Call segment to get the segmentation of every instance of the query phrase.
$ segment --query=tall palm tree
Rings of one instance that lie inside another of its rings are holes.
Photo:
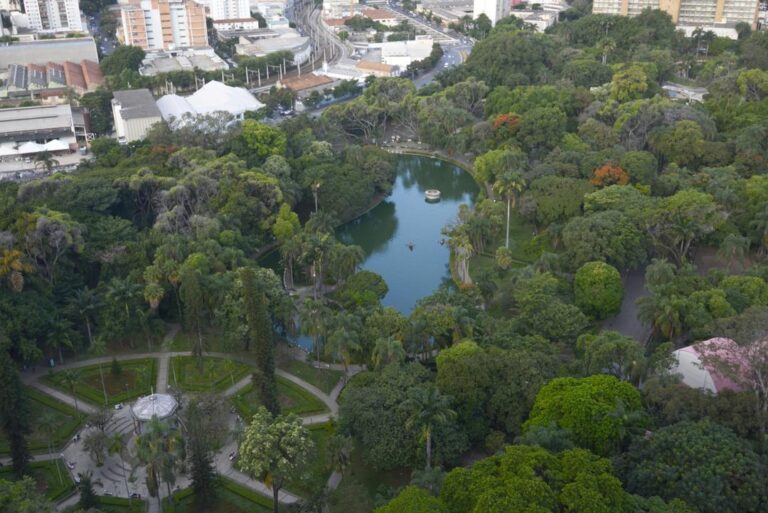
[[[97,357],[102,356],[107,353],[106,342],[102,336],[97,336],[93,341],[89,349],[89,353],[93,356]],[[108,402],[108,398],[106,390],[105,382],[104,378],[103,367],[101,359],[98,364],[105,406],[106,406]]]
[[[345,370],[345,378],[348,374],[349,368],[353,353],[360,350],[359,337],[359,333],[361,328],[359,320],[355,315],[345,312],[341,312],[335,317],[332,323],[333,328],[326,343],[325,350],[326,354],[335,358],[341,359]]]
[[[744,260],[751,244],[750,239],[735,233],[731,233],[724,238],[721,244],[718,252],[727,259],[727,267],[729,272],[735,260],[741,261],[742,268],[744,265]]]
[[[54,167],[59,165],[59,161],[53,158],[50,152],[46,151],[36,154],[34,159],[35,163],[35,169],[44,169],[50,173]]]
[[[335,244],[332,248],[331,252],[329,256],[329,260],[332,266],[336,280],[341,283],[348,277],[354,274],[360,264],[365,258],[365,253],[361,247],[356,245]]]
[[[750,229],[754,231],[754,235],[758,242],[760,250],[759,251],[761,255],[765,253],[768,248],[768,205],[765,208],[755,214],[749,224]]]
[[[126,443],[124,438],[118,431],[112,434],[109,440],[109,445],[108,450],[109,454],[117,454],[120,459],[122,472],[126,489],[126,493],[130,500],[130,493],[128,485],[127,475],[125,471],[124,455],[126,448]]]
[[[603,65],[607,65],[608,56],[616,47],[616,42],[611,38],[606,37],[599,41],[598,44],[599,51],[601,52],[601,61]]]
[[[684,305],[683,301],[677,298],[662,298],[651,295],[642,297],[637,300],[638,310],[638,319],[643,323],[652,327],[653,335],[661,335],[670,340],[674,339],[683,333],[684,326],[682,312]]]
[[[120,320],[122,329],[125,329],[131,317],[131,306],[135,303],[136,299],[142,295],[142,290],[141,286],[127,279],[123,280],[115,278],[110,283],[107,290],[106,296],[109,301],[120,307],[122,315]]]
[[[75,393],[75,387],[80,383],[82,375],[81,375],[80,371],[72,369],[68,369],[63,371],[62,376],[62,381],[67,387],[69,391],[75,402],[75,410],[79,413],[78,403],[77,396]]]
[[[404,407],[410,410],[410,414],[406,422],[406,428],[410,429],[414,428],[419,429],[426,445],[426,468],[431,468],[432,452],[432,435],[435,427],[446,423],[457,415],[450,407],[450,401],[449,397],[442,395],[434,385],[411,388],[408,399],[404,403]]]
[[[493,186],[493,192],[506,198],[507,202],[506,223],[506,227],[505,248],[509,248],[509,239],[510,219],[511,209],[515,207],[517,195],[525,188],[525,181],[519,172],[511,171],[499,176]]]
[[[93,289],[85,288],[75,291],[68,303],[83,320],[86,327],[89,345],[93,344],[92,318],[103,305],[99,294]]]
[[[72,336],[73,334],[72,323],[68,320],[58,315],[56,315],[51,322],[49,331],[47,337],[47,345],[57,351],[58,353],[60,364],[64,364],[62,348],[66,347],[72,350],[73,346]]]
[[[307,298],[300,304],[299,311],[300,326],[303,334],[312,337],[316,355],[316,359],[319,363],[319,356],[322,343],[322,338],[326,333],[328,326],[328,319],[330,315],[330,311],[324,299],[311,299]]]
[[[171,494],[171,486],[175,479],[175,463],[180,461],[183,454],[181,440],[178,430],[173,429],[165,422],[153,417],[144,427],[144,433],[137,438],[137,458],[146,467],[146,483],[150,496],[157,496],[159,506],[161,504],[160,487],[160,481],[166,482],[169,498]]]
[[[49,411],[45,411],[37,420],[38,427],[46,436],[46,440],[49,454],[53,454],[52,441],[55,433],[59,430],[60,424],[58,419]],[[56,466],[59,482],[61,484],[63,484],[59,463],[57,462]]]
[[[391,336],[390,337],[377,339],[374,346],[372,354],[372,360],[374,369],[379,369],[391,363],[404,361],[406,356],[405,349],[400,341]]]
[[[295,236],[289,238],[280,245],[280,251],[284,266],[285,266],[284,279],[284,285],[287,290],[292,290],[294,287],[294,262],[301,256],[302,250],[302,242],[300,237],[295,235]]]

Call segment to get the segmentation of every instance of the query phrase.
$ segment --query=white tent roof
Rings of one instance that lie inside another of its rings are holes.
[[[18,150],[13,147],[14,146],[8,145],[0,145],[0,157],[5,156],[18,155]]]
[[[706,390],[716,394],[717,390],[715,386],[713,378],[702,362],[698,354],[694,352],[680,349],[673,352],[678,364],[672,367],[671,373],[680,375],[683,383],[693,388]]]
[[[177,95],[165,95],[156,102],[164,120],[168,121],[172,117],[180,121],[185,114],[198,115],[205,115],[220,111],[228,112],[234,116],[239,116],[248,111],[255,111],[265,106],[260,102],[249,92],[245,88],[231,87],[217,81],[210,81],[191,96],[184,98]]]
[[[189,114],[196,115],[194,108],[188,103],[186,99],[174,94],[166,95],[157,100],[157,106],[161,113],[162,118],[166,121],[170,121],[171,118],[175,118],[177,121],[183,118],[185,114]]]
[[[20,154],[26,154],[37,153],[45,151],[46,149],[44,145],[41,145],[32,141],[28,141],[20,146],[18,152]]]
[[[57,151],[68,150],[70,146],[58,139],[54,139],[45,144],[44,148],[48,151]]]
[[[139,398],[132,408],[132,412],[135,418],[144,421],[152,420],[152,417],[156,416],[160,419],[164,419],[174,413],[177,407],[177,402],[171,395],[165,394],[154,394]]]

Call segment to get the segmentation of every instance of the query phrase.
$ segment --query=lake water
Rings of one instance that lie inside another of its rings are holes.
[[[336,235],[343,243],[360,245],[367,256],[361,267],[381,275],[390,289],[382,303],[395,308],[405,315],[409,315],[418,300],[433,293],[441,284],[451,280],[449,268],[449,248],[447,243],[439,243],[445,238],[441,233],[442,228],[456,220],[460,204],[472,204],[478,191],[476,183],[468,173],[450,163],[435,159],[403,155],[396,158],[397,178],[391,195],[369,212],[339,228]],[[441,190],[441,201],[430,204],[424,199],[427,188]]]
[[[406,316],[410,314],[418,300],[435,292],[442,283],[451,283],[449,265],[450,249],[441,232],[445,226],[455,222],[461,204],[473,204],[478,188],[472,176],[450,163],[425,157],[401,155],[396,157],[397,178],[391,195],[367,213],[337,229],[337,237],[346,244],[355,244],[362,247],[366,256],[361,268],[381,275],[390,289],[382,302],[383,306],[392,306]],[[425,200],[426,189],[439,189],[442,197],[439,202],[430,203]],[[276,252],[266,258],[262,263],[282,272]],[[302,336],[292,340],[309,351],[313,345],[310,338]]]

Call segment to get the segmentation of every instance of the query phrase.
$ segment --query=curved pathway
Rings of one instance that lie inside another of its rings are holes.
[[[86,367],[100,363],[109,365],[114,357],[119,361],[153,358],[158,360],[155,390],[159,393],[168,392],[168,375],[171,358],[178,356],[192,356],[190,351],[176,352],[170,350],[170,344],[179,329],[179,325],[172,325],[164,338],[161,351],[106,356],[71,362],[57,366],[56,371]],[[301,417],[306,426],[328,422],[338,414],[338,397],[350,377],[364,370],[365,366],[350,366],[346,375],[341,378],[330,394],[292,374],[276,368],[276,375],[288,380],[308,391],[326,406],[328,412]],[[214,456],[214,463],[218,473],[271,499],[272,491],[267,485],[240,472],[232,464],[228,456],[237,450],[236,441],[231,440]],[[39,380],[50,372],[45,367],[35,371],[22,373],[22,379],[24,383],[74,408],[76,403],[79,411],[90,414],[98,411],[98,407],[82,400],[76,400],[70,395],[46,385]],[[118,456],[109,455],[100,469],[108,482],[100,491],[110,495],[127,496],[129,490],[123,472],[132,472]],[[61,453],[40,454],[34,457],[33,462],[62,458],[69,461],[80,458],[90,459],[77,441],[70,440]],[[108,430],[112,432],[126,434],[133,430],[129,409],[125,408],[116,412]],[[255,365],[254,359],[244,355],[215,352],[207,352],[204,356],[230,359],[250,365]],[[224,397],[231,397],[247,386],[252,378],[248,375],[222,392]],[[281,503],[290,504],[300,501],[301,497],[286,491],[281,491],[279,497]],[[333,491],[341,482],[341,474],[334,470],[327,482],[327,487]],[[77,502],[77,493],[59,502],[56,508],[60,511]],[[156,500],[148,498],[149,512],[160,513]],[[323,369],[344,371],[343,366],[335,364],[323,364]],[[94,428],[85,427],[78,432],[81,437]],[[189,486],[188,481],[184,475],[179,481],[179,485]],[[303,359],[303,355],[292,353],[293,358]]]

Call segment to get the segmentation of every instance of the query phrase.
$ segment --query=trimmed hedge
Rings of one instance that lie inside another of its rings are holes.
[[[144,513],[146,509],[146,501],[139,499],[131,499],[130,501],[126,498],[106,496],[99,496],[98,500],[99,504],[97,509],[105,513]]]
[[[87,415],[77,413],[75,409],[31,387],[26,387],[25,392],[30,401],[40,403],[43,407],[55,410],[59,413],[70,418],[58,426],[56,432],[52,435],[51,448],[55,451],[60,450],[70,439],[82,424]],[[39,433],[36,428],[34,418],[32,418],[33,432],[27,439],[29,450],[34,453],[46,453],[49,449],[48,445],[47,434]],[[2,433],[0,433],[0,454],[8,454],[10,449],[7,441]]]
[[[107,405],[111,406],[122,402],[126,402],[141,396],[149,395],[157,380],[157,358],[146,358],[140,359],[121,361],[120,365],[123,373],[127,371],[136,371],[140,367],[150,366],[149,381],[135,385],[126,392],[117,393],[107,396]],[[74,388],[74,393],[79,399],[100,407],[104,404],[104,396],[100,386],[94,387],[85,383],[81,380]],[[45,383],[67,394],[72,393],[63,381],[63,372],[58,371],[41,378]],[[75,369],[82,374],[83,378],[88,377],[99,376],[99,365],[92,365],[86,367]],[[110,376],[110,363],[105,363],[101,366],[105,377]]]

